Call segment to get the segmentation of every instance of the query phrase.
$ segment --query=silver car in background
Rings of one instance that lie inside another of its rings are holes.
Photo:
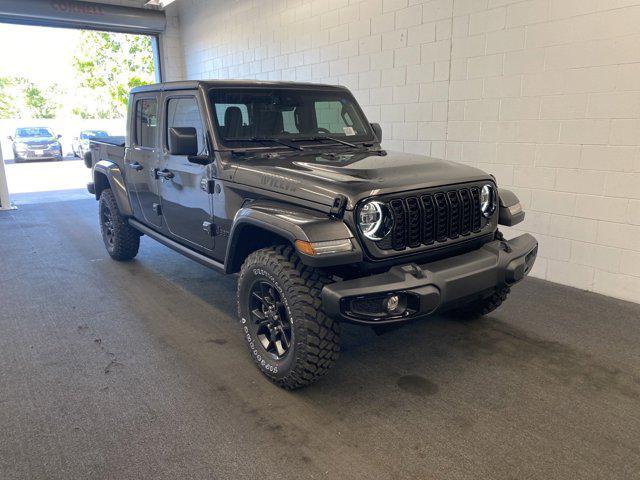
[[[74,137],[72,144],[72,151],[75,157],[84,158],[84,154],[89,150],[89,141],[92,139],[109,137],[109,134],[104,130],[84,130],[80,132],[79,137]]]
[[[12,146],[15,163],[34,160],[57,160],[59,161],[63,159],[62,147],[60,141],[61,135],[55,135],[49,127],[21,127],[16,129],[14,136],[7,137],[13,142]]]

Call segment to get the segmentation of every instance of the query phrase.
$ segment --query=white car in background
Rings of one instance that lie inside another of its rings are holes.
[[[97,138],[109,137],[109,134],[104,130],[84,130],[80,132],[79,137],[74,137],[72,144],[72,151],[75,157],[84,158],[84,154],[89,150],[89,140]]]

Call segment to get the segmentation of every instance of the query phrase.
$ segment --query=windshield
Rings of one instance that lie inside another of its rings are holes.
[[[312,140],[316,137],[326,136],[350,142],[372,141],[373,134],[364,116],[354,99],[347,91],[274,88],[243,88],[224,88],[212,90],[210,94],[218,136],[225,145],[240,146],[256,146],[251,140],[275,138],[291,142],[295,141]]]
[[[17,138],[36,137],[52,137],[54,136],[52,132],[49,128],[37,127],[32,128],[28,127],[26,128],[18,128],[15,135]]]
[[[81,139],[88,139],[96,137],[107,137],[108,135],[109,134],[105,131],[97,130],[94,130],[90,131],[83,131],[80,136]]]

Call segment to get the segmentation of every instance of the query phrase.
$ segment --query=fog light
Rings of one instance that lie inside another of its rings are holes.
[[[388,297],[386,301],[386,309],[389,313],[393,312],[398,308],[399,304],[400,301],[398,296],[397,295],[393,295],[393,296]]]

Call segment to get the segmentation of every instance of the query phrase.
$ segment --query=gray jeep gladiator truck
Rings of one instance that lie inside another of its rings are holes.
[[[228,274],[238,273],[237,308],[241,328],[252,358],[262,372],[277,385],[290,389],[306,386],[323,376],[335,362],[339,352],[340,322],[349,322],[381,329],[452,310],[458,315],[479,316],[494,310],[506,299],[510,288],[531,270],[537,254],[537,242],[529,233],[507,241],[498,230],[498,224],[512,226],[525,217],[516,195],[498,187],[493,176],[470,166],[428,157],[382,150],[380,125],[369,123],[353,96],[345,87],[282,82],[232,81],[188,81],[137,87],[130,94],[126,142],[92,141],[93,182],[88,187],[99,201],[99,222],[108,255],[117,260],[132,260],[138,252],[141,235],[146,235],[204,265]]]

